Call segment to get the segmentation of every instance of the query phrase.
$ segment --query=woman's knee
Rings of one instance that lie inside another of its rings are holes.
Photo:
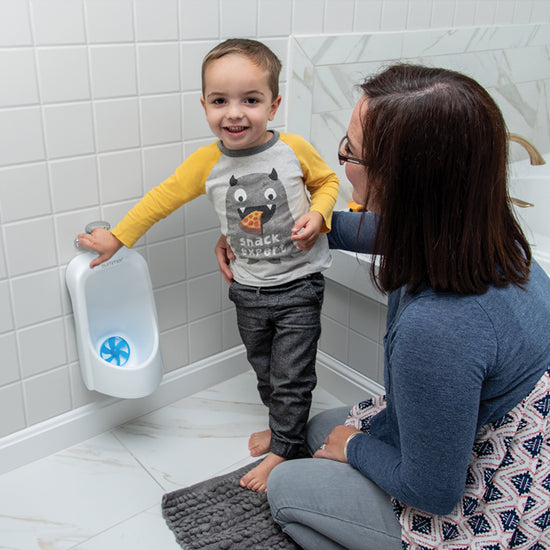
[[[307,431],[307,443],[310,453],[313,454],[323,443],[325,439],[330,433],[335,426],[344,424],[349,412],[350,407],[338,407],[338,408],[326,410],[312,417],[308,424]]]
[[[308,474],[308,467],[312,459],[294,459],[282,463],[275,467],[269,476],[267,484],[267,496],[273,516],[279,523],[284,524],[283,510],[291,508],[299,504],[296,499],[300,500],[300,495],[295,493],[294,489],[299,485],[299,480]]]
[[[279,509],[280,498],[287,493],[289,485],[289,475],[292,476],[292,470],[298,460],[284,462],[276,466],[269,475],[267,483],[267,497],[274,516],[275,518],[275,510]],[[290,465],[290,472],[287,471]]]

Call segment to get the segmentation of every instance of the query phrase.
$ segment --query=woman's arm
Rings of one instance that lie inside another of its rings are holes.
[[[357,212],[334,211],[332,218],[332,223],[331,230],[328,234],[329,244],[330,248],[346,250],[361,253],[374,253],[374,242],[377,224],[377,216],[370,212],[365,213]]]
[[[387,377],[388,407],[378,424],[373,423],[371,434],[361,434],[351,440],[347,455],[349,463],[375,482],[389,494],[405,503],[430,513],[447,514],[452,510],[463,494],[468,466],[476,434],[481,392],[488,366],[495,363],[497,346],[493,327],[486,315],[474,301],[467,298],[458,307],[453,307],[453,296],[448,299],[432,295],[419,298],[409,304],[396,321],[396,330],[391,330],[387,337],[389,365]]]

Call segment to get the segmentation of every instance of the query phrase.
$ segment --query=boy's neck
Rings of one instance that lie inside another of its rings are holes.
[[[251,149],[262,145],[266,143],[272,139],[275,133],[273,130],[266,129],[266,130],[264,134],[263,139],[260,143],[255,146],[251,147]],[[237,151],[241,149],[233,149],[229,147],[226,146],[223,142],[223,140],[220,140],[224,148],[231,151]],[[247,150],[249,149],[244,149]]]

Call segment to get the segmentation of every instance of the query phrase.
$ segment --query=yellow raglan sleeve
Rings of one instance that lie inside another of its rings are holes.
[[[198,149],[188,157],[176,170],[174,174],[148,192],[123,218],[111,232],[127,247],[132,247],[147,231],[154,223],[166,217],[184,204],[205,193],[206,181],[211,170],[218,160],[221,154],[216,143]]]
[[[338,194],[339,186],[339,180],[335,173],[328,165],[311,144],[299,135],[293,134],[281,133],[281,140],[291,147],[295,153],[301,165],[305,184],[310,194],[311,199],[310,210],[319,212],[323,217],[324,222],[321,232],[325,233],[330,231],[332,214]]]

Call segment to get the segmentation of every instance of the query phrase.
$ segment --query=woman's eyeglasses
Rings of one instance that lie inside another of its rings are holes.
[[[366,165],[365,161],[348,155],[346,151],[349,151],[348,142],[348,136],[346,135],[341,139],[338,149],[338,156],[339,164],[342,165],[347,162],[348,163],[358,165]]]

